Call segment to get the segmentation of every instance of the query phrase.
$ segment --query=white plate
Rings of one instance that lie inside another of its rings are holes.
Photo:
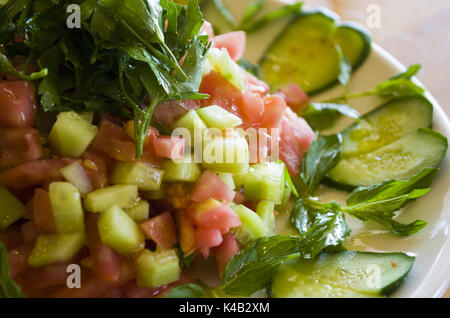
[[[394,236],[376,224],[365,224],[351,217],[346,218],[353,231],[347,247],[356,250],[383,251],[403,251],[417,257],[413,269],[406,280],[392,297],[441,297],[449,286],[450,280],[450,238],[449,234],[450,212],[450,158],[448,154],[441,166],[441,171],[434,181],[431,192],[424,197],[411,204],[401,212],[399,220],[406,222],[421,218],[429,223],[419,234],[404,238]],[[371,54],[362,66],[353,74],[350,91],[359,92],[371,89],[378,83],[389,78],[394,74],[404,71],[405,67],[387,52],[377,45],[373,44]],[[248,36],[246,58],[253,62],[257,62],[273,39],[282,30],[287,20],[273,23],[259,31]],[[444,112],[436,100],[427,91],[426,96],[434,105],[434,115],[433,128],[450,139],[450,123]],[[371,97],[354,100],[350,104],[363,114],[380,104],[381,100]],[[226,3],[235,17],[239,19],[245,6],[250,0],[227,0]],[[324,200],[337,200],[342,201],[345,196],[341,191],[331,190],[324,190],[321,196]],[[341,88],[335,87],[313,98],[317,101],[339,95]],[[205,18],[217,25],[224,25],[221,18],[212,10],[208,10]],[[267,11],[280,5],[280,1],[270,0]],[[339,129],[349,124],[349,120],[342,120]]]

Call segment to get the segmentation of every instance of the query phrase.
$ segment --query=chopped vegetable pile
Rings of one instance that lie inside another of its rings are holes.
[[[308,26],[297,30],[308,35],[310,16],[348,34],[364,34],[320,12],[304,12],[301,4],[287,5],[266,15],[259,14],[267,1],[253,1],[245,10],[244,19],[238,24],[222,1],[211,1],[233,31],[215,36],[212,25],[205,21],[197,0],[181,5],[169,0],[82,0],[76,1],[16,0],[0,5],[0,225],[0,297],[208,297],[265,295],[272,297],[378,297],[390,294],[410,271],[415,259],[403,253],[367,253],[346,251],[346,241],[351,232],[345,216],[371,221],[398,236],[409,236],[421,230],[427,223],[421,219],[405,224],[396,220],[397,212],[411,202],[427,194],[447,150],[447,139],[431,129],[432,105],[423,95],[424,90],[411,79],[421,68],[416,65],[365,93],[348,93],[352,69],[368,56],[363,49],[356,62],[349,60],[349,51],[336,33],[325,40],[304,37],[306,44],[327,42],[330,55],[323,57],[333,70],[317,81],[317,88],[337,82],[344,87],[344,95],[322,102],[311,102],[304,79],[294,76],[280,86],[265,84],[280,74],[264,66],[267,61],[279,61],[292,41],[283,41],[270,49],[259,67],[244,59],[246,35],[281,17],[290,17]],[[351,98],[371,95],[385,98],[387,102],[363,117],[347,103]],[[319,201],[317,194],[326,184],[351,191],[345,204]],[[354,124],[338,134],[324,134],[340,115],[355,119]],[[382,268],[381,286],[365,286],[370,263]],[[80,288],[67,287],[68,267],[75,264],[81,274]],[[405,113],[413,108],[418,115],[410,121]]]

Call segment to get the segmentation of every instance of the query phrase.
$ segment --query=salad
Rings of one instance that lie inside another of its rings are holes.
[[[352,230],[345,219],[351,217],[374,223],[398,236],[411,236],[427,225],[423,219],[404,224],[396,218],[402,208],[428,193],[449,146],[446,138],[432,129],[433,106],[413,79],[421,67],[417,64],[366,92],[348,93],[352,72],[365,62],[371,48],[370,34],[361,26],[343,23],[332,13],[322,9],[304,9],[301,3],[286,5],[265,15],[261,13],[266,1],[252,1],[239,24],[220,0],[202,2],[220,14],[231,32],[225,32],[205,21],[198,0],[182,4],[167,0],[80,0],[76,1],[14,0],[0,6],[0,297],[289,297],[381,297],[391,294],[411,271],[415,257],[402,253],[377,253],[347,250],[346,243]],[[244,58],[246,36],[282,17],[291,21],[270,46],[257,66]],[[361,116],[347,101],[362,96],[379,96],[385,101],[374,110]],[[320,201],[317,193],[326,186],[348,191],[346,204]],[[334,85],[342,85],[344,95],[314,103],[309,97]],[[351,117],[355,122],[339,133],[326,133],[340,117]]]

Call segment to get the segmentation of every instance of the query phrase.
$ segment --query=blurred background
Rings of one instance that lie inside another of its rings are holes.
[[[380,28],[370,28],[374,41],[380,45],[405,65],[409,65],[417,63],[422,64],[423,68],[417,77],[427,88],[438,101],[450,118],[450,115],[450,16],[450,0],[306,0],[305,3],[312,6],[322,5],[338,13],[343,20],[357,21],[367,26],[368,8],[372,5],[378,5],[380,12],[381,23]],[[446,296],[450,297],[450,289]]]

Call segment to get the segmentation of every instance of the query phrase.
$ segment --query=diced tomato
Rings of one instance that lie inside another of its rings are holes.
[[[4,128],[0,127],[0,170],[9,168],[31,161],[41,159],[44,154],[40,139],[39,130],[32,128]]]
[[[48,192],[42,189],[36,189],[35,194],[33,200],[33,207],[32,218],[35,228],[38,233],[50,233],[55,232],[56,228],[50,201]]]
[[[47,184],[52,181],[63,180],[62,176],[58,170],[68,164],[68,162],[58,159],[50,159],[48,160],[42,160],[32,161],[7,170],[0,173],[0,185],[1,185],[15,189],[22,189],[33,186]]]
[[[45,296],[57,298],[96,298],[101,297],[109,292],[118,288],[135,279],[136,275],[136,270],[134,265],[131,260],[123,258],[122,257],[120,267],[120,275],[118,280],[114,282],[106,282],[96,274],[87,270],[82,270],[81,277],[81,288],[76,288],[70,289],[65,286],[63,286],[55,290],[50,290]]]
[[[261,95],[262,96],[268,93],[270,90],[269,86],[264,82],[258,79],[250,73],[244,72],[246,81],[246,85],[248,89],[252,91]]]
[[[89,252],[89,256],[92,262],[92,270],[96,272],[104,281],[111,282],[115,282],[119,279],[121,258],[116,252],[102,242],[98,232],[98,215],[89,213],[86,213],[86,229],[88,241]]]
[[[220,230],[213,228],[206,228],[198,227],[195,232],[196,248],[200,250],[207,248],[215,247],[220,245],[222,243],[223,239]]]
[[[271,132],[266,129],[257,128],[254,133],[250,133],[251,131],[247,129],[247,133],[249,137],[249,163],[259,163],[267,161],[271,147],[272,137],[268,132]]]
[[[240,110],[243,116],[243,119],[250,124],[255,124],[260,123],[264,109],[264,103],[260,95],[250,90],[248,90],[243,93],[240,106]]]
[[[128,136],[123,127],[118,126],[111,121],[105,118],[103,118],[100,123],[99,131],[96,137],[90,146],[90,150],[97,151],[107,155],[112,158],[122,161],[136,161],[136,143]],[[144,147],[143,156],[138,160],[150,164],[157,166],[160,166],[162,162],[161,158],[158,158],[154,152],[153,147]]]
[[[0,231],[0,242],[4,244],[7,250],[9,250],[18,246],[23,243],[22,242],[22,236],[20,230],[20,225],[16,224],[18,225],[13,225],[9,227],[5,230],[4,231]]]
[[[262,117],[261,126],[267,128],[279,128],[282,120],[285,114],[287,107],[286,103],[282,97],[275,95],[270,96],[266,96],[264,99],[264,113]]]
[[[203,174],[200,178],[196,183],[191,193],[191,200],[195,202],[201,202],[211,198],[218,200],[223,200],[226,202],[231,202],[235,195],[234,191],[227,186],[224,181],[217,176],[214,172],[207,170]]]
[[[8,263],[10,268],[9,274],[13,278],[28,271],[30,267],[28,263],[28,257],[33,249],[34,245],[33,243],[26,243],[12,249],[8,251],[7,256]]]
[[[315,138],[314,131],[309,126],[304,119],[299,117],[289,109],[287,109],[285,117],[282,122],[281,126],[280,145],[279,144],[280,152],[280,159],[285,163],[288,170],[291,175],[295,175],[299,173],[299,166],[305,152],[309,149],[310,145]]]
[[[145,222],[140,225],[142,229],[148,238],[154,241],[157,245],[163,249],[169,249],[175,245],[176,245],[177,241],[176,225],[172,216],[169,211],[168,213],[167,211]]]
[[[157,129],[151,126],[150,125],[144,142],[145,147],[146,146],[153,143],[153,140],[159,133]],[[126,123],[125,127],[125,131],[128,136],[129,137],[133,140],[135,141],[135,124],[134,120],[130,120]]]
[[[195,204],[187,209],[188,216],[195,225],[199,227],[220,229],[219,231],[223,233],[228,232],[230,228],[234,228],[240,226],[241,224],[239,217],[237,215],[231,208],[228,204],[223,203],[210,201],[208,202],[205,203]],[[206,210],[202,211],[205,207],[206,204]]]
[[[243,57],[245,49],[246,41],[246,33],[243,31],[234,31],[236,32],[231,32],[215,36],[214,41],[214,47],[221,49],[224,48],[227,50],[231,58],[235,61],[237,61]]]
[[[298,113],[304,108],[308,105],[309,99],[308,95],[305,93],[301,87],[294,83],[288,85],[281,90],[281,92],[284,96],[287,104],[295,113]]]
[[[219,74],[213,71],[210,72],[210,73],[203,77],[200,89],[201,93],[209,94],[210,98],[203,100],[203,105],[207,106],[215,104],[220,106],[236,115],[240,116],[238,106],[241,102],[242,96],[242,92],[230,83],[229,81]]]
[[[33,125],[35,116],[36,109],[37,109],[34,85],[32,83],[23,81],[11,81],[9,82],[0,82],[0,113],[2,114],[0,117],[0,126],[17,127],[28,127]]]
[[[239,244],[233,235],[230,233],[223,237],[223,243],[219,246],[214,248],[213,253],[216,258],[216,263],[220,274],[222,274],[226,266],[235,254],[239,253],[240,249]]]
[[[38,235],[37,231],[33,223],[34,222],[29,221],[21,225],[20,231],[22,235],[23,241],[25,243],[29,243],[34,242]]]
[[[53,264],[44,266],[37,268],[32,269],[27,275],[21,279],[23,291],[25,292],[28,297],[40,297],[43,290],[49,287],[58,286],[66,286],[66,282],[68,277],[67,268],[69,264],[65,263],[59,264]]]
[[[153,139],[153,146],[157,156],[170,159],[175,160],[183,158],[184,152],[185,140],[182,138],[176,138],[168,136],[162,136]]]
[[[184,210],[178,210],[176,213],[176,224],[178,229],[179,235],[179,241],[182,252],[186,255],[189,255],[195,248],[195,230],[194,226],[190,220],[187,216]]]

